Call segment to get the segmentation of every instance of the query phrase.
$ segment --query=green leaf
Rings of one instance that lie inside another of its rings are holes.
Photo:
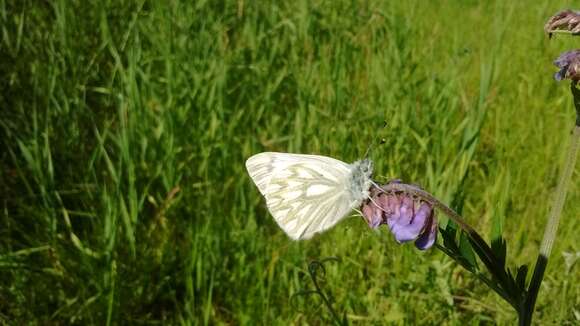
[[[489,256],[494,253],[488,252],[491,250],[483,243],[478,243],[475,238],[473,240],[470,236],[469,240],[472,244],[472,248],[492,275],[494,279],[502,284],[502,287],[509,291],[509,278],[506,273],[502,266],[499,266],[497,258],[493,256]],[[479,241],[483,241],[482,239]]]
[[[503,240],[502,239],[503,227],[503,216],[502,216],[498,214],[493,214],[492,221],[492,225],[490,237],[492,243]]]
[[[467,236],[466,236],[464,232],[461,232],[460,236],[459,245],[459,253],[460,251],[462,257],[468,262],[472,269],[474,271],[478,269],[477,261],[472,247]]]
[[[528,265],[523,265],[519,267],[518,270],[516,278],[516,284],[520,290],[524,291],[525,289],[526,291],[526,280],[528,269]]]
[[[492,218],[492,225],[490,237],[491,239],[491,248],[496,257],[502,262],[502,268],[505,268],[506,254],[507,249],[505,241],[502,236],[503,232],[503,227],[506,211],[507,202],[509,199],[509,188],[511,180],[509,173],[505,173],[502,171],[498,177],[498,180],[494,186],[494,193],[499,194],[494,199],[497,203],[493,211]]]
[[[467,179],[469,172],[467,169],[461,180],[461,182],[456,189],[453,195],[451,204],[451,208],[455,210],[459,215],[462,215],[462,213],[465,201],[465,183]]]
[[[473,234],[468,236],[472,246],[472,247],[493,277],[492,281],[499,283],[509,301],[512,306],[517,307],[519,298],[521,297],[521,291],[516,287],[513,275],[504,269],[502,261],[496,256],[479,235]]]
[[[456,236],[458,227],[457,226],[454,222],[450,220],[447,225],[445,229],[440,229],[443,238],[443,242],[445,247],[453,252],[458,252],[459,249],[456,242]]]
[[[491,248],[494,254],[500,263],[502,268],[505,268],[506,258],[507,252],[507,248],[505,240],[500,236],[500,237],[495,240],[493,240],[491,244]]]

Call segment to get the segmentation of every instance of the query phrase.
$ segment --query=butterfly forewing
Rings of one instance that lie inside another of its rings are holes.
[[[324,156],[278,153],[261,153],[249,158],[246,164],[250,175],[266,199],[269,210],[282,229],[293,239],[306,239],[333,226],[348,214],[356,203],[349,191],[350,173],[350,166],[343,162]]]

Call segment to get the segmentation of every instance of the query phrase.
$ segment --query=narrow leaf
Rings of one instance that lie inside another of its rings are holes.
[[[477,261],[472,247],[467,236],[466,236],[464,232],[460,232],[459,248],[459,252],[460,250],[461,255],[469,264],[472,268],[473,270],[477,270],[478,268]]]
[[[516,278],[516,283],[519,289],[523,291],[526,289],[526,281],[528,270],[528,265],[523,265],[519,267]]]
[[[507,252],[507,248],[505,240],[500,236],[496,240],[492,240],[491,247],[492,250],[494,254],[498,260],[501,264],[502,269],[505,269],[506,258]]]
[[[450,220],[447,225],[445,229],[440,229],[441,234],[442,234],[444,246],[450,250],[454,252],[458,252],[458,247],[456,243],[457,226],[454,222]]]

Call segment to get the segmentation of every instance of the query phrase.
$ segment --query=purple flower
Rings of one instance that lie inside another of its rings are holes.
[[[361,210],[366,221],[371,228],[376,228],[383,224],[387,224],[390,230],[393,234],[397,242],[402,243],[410,241],[415,241],[415,246],[422,250],[428,249],[435,243],[437,235],[437,221],[435,216],[435,212],[431,204],[417,199],[401,192],[386,192],[378,188],[371,189],[370,199],[363,203]]]
[[[561,69],[553,76],[558,81],[560,81],[567,78],[576,81],[580,80],[580,49],[572,50],[563,53],[554,61],[554,65]]]
[[[545,32],[551,37],[552,33],[558,30],[562,30],[567,31],[573,34],[580,34],[580,12],[569,10],[565,10],[559,12],[551,17],[550,18],[544,27]]]

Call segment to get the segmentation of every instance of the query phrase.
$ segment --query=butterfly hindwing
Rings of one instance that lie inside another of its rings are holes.
[[[351,170],[348,164],[328,157],[312,155],[277,153],[261,153],[251,157],[246,163],[248,171],[260,191],[265,197],[269,211],[283,230],[293,239],[306,239],[335,225],[350,212],[356,202],[349,191]]]

